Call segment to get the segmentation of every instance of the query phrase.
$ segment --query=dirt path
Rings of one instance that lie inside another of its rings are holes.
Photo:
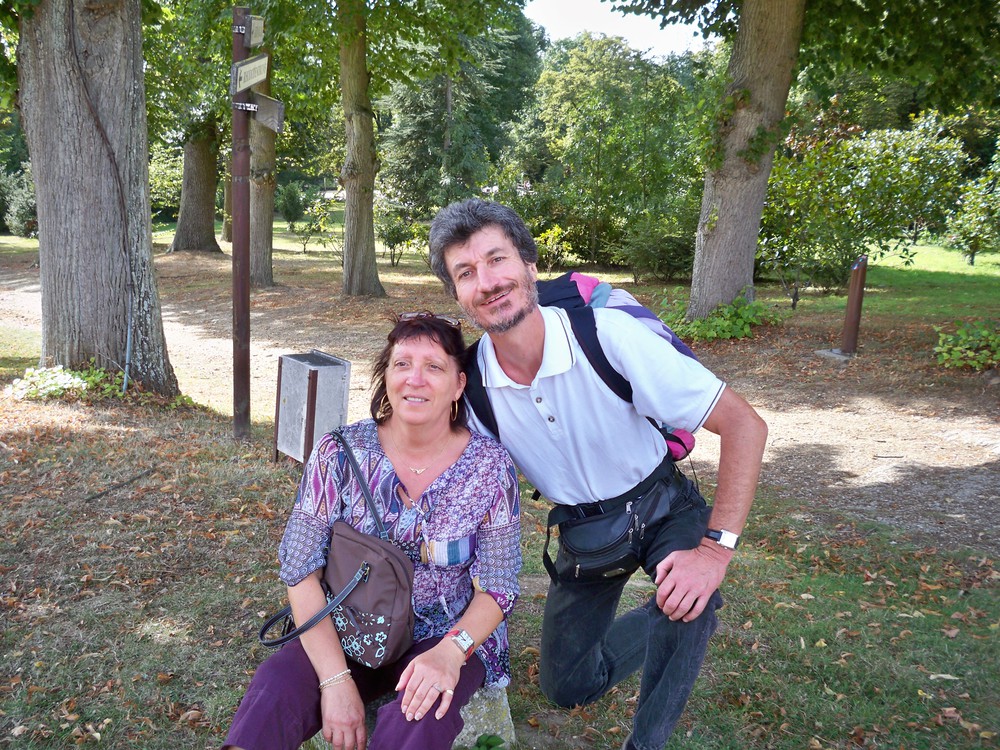
[[[968,546],[993,556],[1000,555],[1000,536],[994,532],[1000,507],[1000,387],[983,377],[968,376],[952,389],[933,388],[919,382],[891,383],[858,362],[840,363],[816,357],[813,347],[788,336],[752,344],[706,348],[701,358],[756,406],[771,428],[761,482],[781,496],[803,500],[799,513],[819,515],[839,511],[893,525],[924,543],[951,548]],[[383,339],[388,311],[426,308],[455,309],[445,294],[429,299],[425,287],[412,290],[401,284],[389,289],[389,300],[344,300],[313,284],[281,286],[253,294],[250,403],[255,418],[273,416],[278,355],[318,348],[353,361],[349,417],[354,420],[367,414],[369,361]],[[227,414],[232,412],[232,361],[231,308],[226,287],[183,283],[208,276],[227,276],[228,256],[200,257],[182,254],[156,258],[164,296],[164,323],[172,363],[184,394]],[[37,266],[7,262],[0,270],[0,325],[40,332],[40,308]],[[718,450],[717,438],[703,430],[695,454],[695,467],[702,480],[711,481]]]

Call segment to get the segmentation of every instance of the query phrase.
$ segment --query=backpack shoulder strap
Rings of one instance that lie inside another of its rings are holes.
[[[478,340],[469,346],[466,352],[465,373],[467,378],[464,393],[466,399],[479,421],[499,439],[499,432],[494,411],[487,392],[482,383],[482,375],[478,361],[478,350],[480,342]]]
[[[589,362],[605,384],[621,399],[629,403],[633,402],[633,393],[630,383],[612,366],[603,350],[598,337],[594,309],[588,306],[566,310],[573,332]]]

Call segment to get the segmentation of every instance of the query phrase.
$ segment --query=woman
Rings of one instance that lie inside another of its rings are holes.
[[[235,717],[224,747],[258,750],[294,749],[318,731],[338,750],[366,748],[365,703],[394,690],[397,698],[379,709],[375,727],[367,746],[369,750],[450,749],[463,724],[458,711],[481,685],[502,686],[509,682],[509,658],[505,620],[517,597],[520,564],[518,487],[511,459],[497,441],[467,430],[465,406],[461,398],[465,383],[461,363],[465,348],[458,320],[422,311],[399,316],[374,367],[371,417],[341,430],[357,457],[392,541],[414,561],[415,645],[396,663],[374,670],[347,661],[330,617],[270,657],[257,671]],[[320,580],[333,521],[342,519],[368,534],[375,530],[355,477],[345,476],[338,443],[329,434],[320,441],[309,460],[278,553],[295,621],[302,623],[326,604]]]

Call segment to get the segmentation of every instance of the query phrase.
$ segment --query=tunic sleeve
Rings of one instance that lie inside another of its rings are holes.
[[[341,514],[340,488],[343,476],[341,464],[338,459],[340,453],[336,441],[327,434],[321,440],[306,463],[291,514],[286,526],[278,552],[280,567],[279,577],[287,586],[294,586],[314,571],[323,568],[326,563],[326,550],[329,542],[332,524]]]
[[[516,471],[507,453],[493,440],[483,437],[483,442],[490,445],[490,461],[500,477],[493,494],[490,506],[477,532],[477,550],[476,559],[470,571],[479,588],[492,596],[506,617],[511,612],[519,594],[518,575],[521,567],[520,530],[520,494]]]

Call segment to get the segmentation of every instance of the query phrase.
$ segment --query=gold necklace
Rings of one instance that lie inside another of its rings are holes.
[[[406,467],[413,473],[419,476],[428,470],[441,455],[447,445],[448,440],[446,439],[442,441],[442,446],[426,466],[419,468],[412,467],[407,465]],[[387,427],[385,431],[396,453],[402,458],[402,454],[395,441],[391,430]]]

